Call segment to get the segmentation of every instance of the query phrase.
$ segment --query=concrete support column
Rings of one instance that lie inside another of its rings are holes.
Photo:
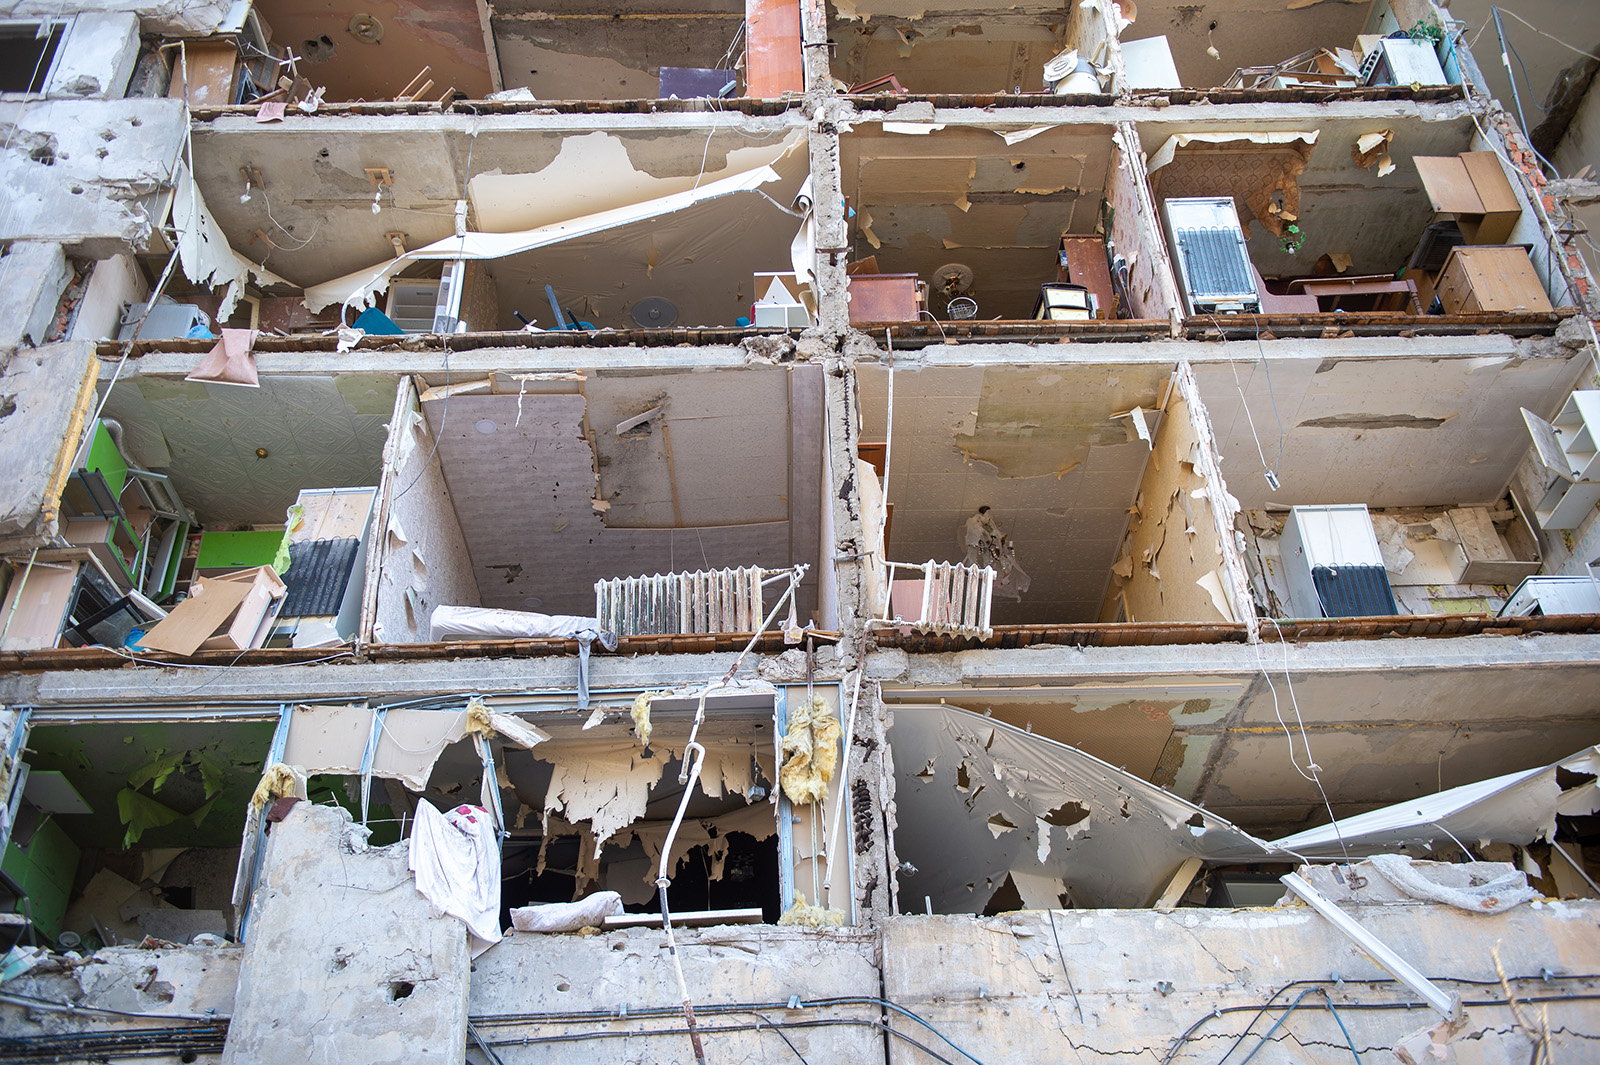
[[[817,101],[814,107],[815,118],[809,135],[814,221],[816,232],[817,252],[814,267],[819,329],[831,341],[835,341],[848,330],[848,296],[845,269],[847,257],[848,227],[843,201],[839,135],[834,106]]]

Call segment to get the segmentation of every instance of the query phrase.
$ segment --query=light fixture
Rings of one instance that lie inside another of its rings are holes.
[[[381,186],[375,193],[373,202],[371,206],[371,212],[375,215],[379,214],[382,209],[381,201],[382,191]]]
[[[264,448],[255,448],[255,454],[258,460],[262,460],[268,458],[269,454],[268,450]]]
[[[347,30],[351,36],[363,44],[378,44],[384,36],[384,28],[380,20],[370,13],[358,13],[349,20]]]
[[[497,430],[497,424],[493,420],[485,418],[477,421],[475,427],[479,433],[486,435],[493,435]]]

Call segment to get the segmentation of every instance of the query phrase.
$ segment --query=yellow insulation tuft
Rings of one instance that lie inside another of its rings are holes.
[[[800,926],[817,928],[843,926],[845,913],[808,903],[803,895],[797,891],[794,905],[780,916],[778,925]]]
[[[827,786],[836,772],[841,727],[828,702],[820,696],[815,696],[808,702],[802,702],[790,710],[789,727],[781,745],[785,760],[780,773],[780,784],[792,803],[799,805],[823,802],[827,796]]]
[[[652,730],[652,725],[650,719],[650,703],[653,697],[651,693],[646,692],[637,696],[632,707],[631,714],[640,745],[648,747]]]

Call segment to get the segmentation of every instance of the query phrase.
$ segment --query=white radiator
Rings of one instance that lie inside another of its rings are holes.
[[[762,582],[766,571],[758,567],[609,579],[596,582],[596,613],[601,631],[623,636],[687,633],[745,633],[757,631],[763,621]]]
[[[911,597],[905,598],[899,590],[891,591],[892,612],[897,616],[885,620],[896,620],[922,631],[987,637],[992,631],[990,620],[995,571],[992,567],[931,561],[920,565],[887,563],[892,575],[896,569],[921,573],[921,579],[891,581],[891,589],[903,589]]]

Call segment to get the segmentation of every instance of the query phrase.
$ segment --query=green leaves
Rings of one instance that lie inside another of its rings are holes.
[[[130,775],[127,787],[117,792],[118,815],[125,826],[124,848],[132,848],[146,831],[184,820],[198,827],[210,811],[225,783],[226,766],[206,750],[184,750],[169,752],[158,747],[152,751],[150,759]],[[153,798],[175,773],[198,775],[206,797],[205,803],[193,812],[184,814]],[[147,784],[152,794],[145,794],[142,790]]]

